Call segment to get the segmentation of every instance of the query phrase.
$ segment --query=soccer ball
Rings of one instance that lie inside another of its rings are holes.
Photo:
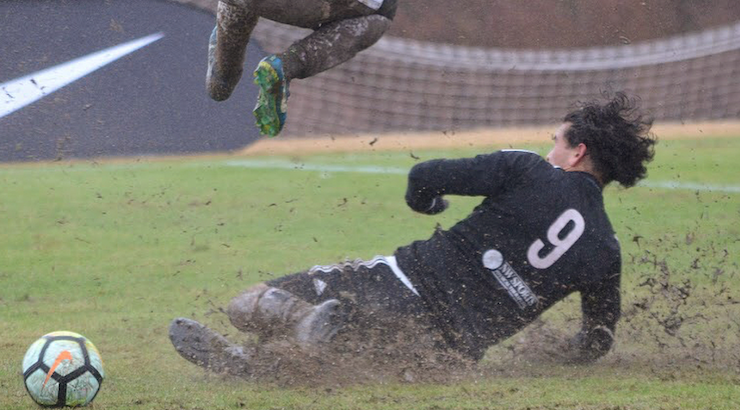
[[[79,406],[88,404],[94,399],[99,390],[104,377],[102,359],[96,347],[85,337],[76,333],[64,331],[57,331],[45,335],[33,343],[27,351],[23,360],[23,375],[26,389],[35,402],[43,406]]]

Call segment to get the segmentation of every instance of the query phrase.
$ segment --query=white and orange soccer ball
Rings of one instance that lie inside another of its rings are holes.
[[[64,331],[58,331],[44,335],[30,346],[23,359],[23,375],[26,389],[35,402],[43,406],[83,406],[90,403],[97,395],[104,377],[103,365],[101,356],[97,349],[90,341],[80,334]]]

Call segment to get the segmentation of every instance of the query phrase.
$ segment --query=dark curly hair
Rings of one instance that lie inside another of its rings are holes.
[[[612,98],[609,93],[602,94],[608,101],[604,102],[596,101],[578,103],[578,109],[567,114],[562,121],[571,124],[565,135],[568,144],[573,147],[583,143],[604,186],[615,180],[625,187],[632,187],[647,174],[645,164],[654,158],[654,144],[658,141],[650,131],[653,122],[652,118],[644,116],[640,111],[638,98],[629,98],[624,92],[615,92]]]

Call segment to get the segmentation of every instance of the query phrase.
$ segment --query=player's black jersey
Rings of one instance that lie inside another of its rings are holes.
[[[483,200],[468,217],[447,230],[438,230],[427,240],[414,242],[395,251],[399,266],[407,276],[452,346],[479,358],[488,346],[520,330],[556,302],[577,291],[581,293],[585,329],[603,325],[613,331],[620,313],[619,291],[621,263],[619,245],[605,211],[601,187],[592,175],[582,172],[566,172],[550,164],[535,153],[509,150],[465,159],[439,159],[418,164],[410,171],[406,199],[411,208],[420,212],[433,213],[443,210],[441,197],[445,195],[485,196]]]

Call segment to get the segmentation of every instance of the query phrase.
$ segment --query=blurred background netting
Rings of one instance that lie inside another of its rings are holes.
[[[310,79],[292,81],[289,119],[283,134],[294,137],[321,134],[348,134],[440,130],[459,130],[507,126],[536,125],[556,122],[579,100],[597,98],[602,90],[626,90],[639,96],[657,120],[677,122],[734,119],[740,118],[740,5],[732,2],[616,2],[612,1],[526,2],[493,2],[477,11],[480,18],[469,17],[471,8],[461,6],[448,12],[450,2],[430,1],[415,10],[402,1],[392,31],[372,47],[350,61]],[[253,37],[266,52],[278,52],[310,32],[261,19]],[[491,24],[506,24],[507,15],[512,23],[500,31],[509,37],[502,39],[486,28]],[[192,0],[188,2],[213,10],[215,0]],[[582,7],[568,19],[568,8]],[[548,18],[547,5],[554,7]],[[460,12],[467,20],[454,15]]]

